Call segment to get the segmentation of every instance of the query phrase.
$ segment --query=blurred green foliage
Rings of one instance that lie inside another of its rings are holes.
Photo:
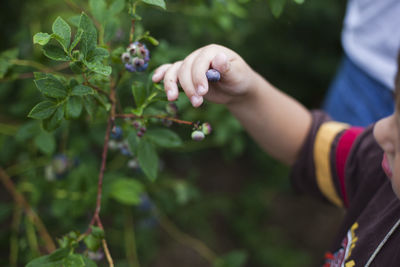
[[[111,252],[117,266],[135,266],[137,256],[142,266],[210,266],[199,254],[185,252],[186,243],[176,247],[178,234],[167,230],[168,223],[158,218],[154,210],[173,221],[176,229],[197,238],[218,254],[215,266],[309,266],[318,263],[315,251],[322,252],[327,243],[315,247],[307,246],[274,218],[277,209],[286,209],[284,204],[275,202],[280,194],[291,194],[288,178],[289,169],[268,157],[248,138],[239,124],[224,107],[208,103],[195,111],[186,99],[182,95],[177,103],[180,119],[195,121],[209,121],[213,127],[213,134],[202,143],[189,141],[189,128],[172,126],[184,141],[183,145],[167,150],[163,148],[159,149],[161,173],[155,183],[144,179],[140,170],[127,168],[128,159],[117,152],[111,152],[104,180],[103,204],[101,214]],[[300,5],[292,1],[238,0],[172,0],[167,2],[167,10],[146,8],[143,4],[136,7],[142,19],[136,28],[138,34],[148,31],[160,41],[159,47],[151,46],[150,71],[161,64],[180,59],[198,47],[211,43],[222,44],[235,50],[257,71],[278,87],[311,108],[318,108],[341,56],[340,33],[345,3],[332,0],[324,1],[308,0]],[[31,78],[14,80],[12,76],[7,76],[0,84],[0,166],[4,168],[40,216],[54,238],[60,238],[71,230],[85,231],[95,206],[98,174],[105,128],[105,121],[83,119],[62,124],[53,135],[43,130],[38,122],[27,118],[29,111],[42,99]],[[1,51],[18,48],[18,59],[36,60],[47,67],[54,66],[31,41],[36,32],[51,32],[52,22],[59,16],[67,19],[76,14],[78,9],[89,10],[88,4],[82,1],[30,0],[5,0],[0,3]],[[0,266],[22,266],[43,252],[41,241],[35,239],[35,230],[29,220],[19,218],[20,210],[1,186],[0,217]],[[75,163],[66,176],[49,181],[44,174],[58,153],[65,155]],[[122,15],[113,25],[115,33],[110,39],[111,43],[128,43],[130,24],[128,15]],[[120,86],[117,93],[123,107],[132,105],[130,80]],[[36,68],[21,65],[9,66],[12,73],[30,73]],[[143,191],[142,184],[146,187],[148,202],[128,197]],[[295,220],[300,212],[292,213],[289,206],[284,220]],[[141,181],[140,186],[133,181],[132,176]],[[104,258],[98,266],[107,266]],[[134,79],[145,79],[138,74]],[[5,60],[0,68],[8,66]],[[149,206],[132,206],[138,203]]]

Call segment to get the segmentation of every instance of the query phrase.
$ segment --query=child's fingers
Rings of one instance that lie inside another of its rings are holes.
[[[199,52],[198,50],[194,52],[184,60],[178,72],[178,79],[180,84],[182,88],[194,107],[197,107],[201,105],[203,101],[203,99],[201,95],[199,95],[194,86],[192,78],[192,74],[191,72],[193,68],[193,62],[197,56]]]
[[[192,67],[192,77],[193,83],[196,89],[198,94],[202,96],[208,92],[209,86],[206,75],[207,71],[211,66],[217,70],[222,73],[227,69],[225,65],[227,65],[228,60],[226,55],[222,52],[218,52],[218,47],[213,46],[209,46],[208,48],[203,50],[194,61]],[[213,62],[217,59],[218,64],[215,67]]]
[[[164,78],[164,88],[166,92],[168,100],[173,101],[177,99],[178,97],[178,88],[177,84],[178,80],[178,71],[182,63],[182,61],[178,61],[171,66],[165,71]]]
[[[224,74],[228,72],[230,68],[230,62],[228,59],[227,55],[224,53],[220,52],[213,58],[211,64],[212,68],[216,69],[217,70],[221,73]]]
[[[164,77],[165,73],[172,65],[173,64],[164,64],[160,66],[154,71],[152,78],[152,81],[156,83],[160,82]]]

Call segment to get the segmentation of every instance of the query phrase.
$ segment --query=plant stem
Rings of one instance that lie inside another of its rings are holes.
[[[144,115],[140,116],[133,114],[116,114],[115,117],[120,118],[128,118],[139,119],[150,118],[154,118],[166,120],[175,122],[176,123],[190,125],[194,125],[195,123],[196,122],[186,121],[182,120],[171,117],[166,116],[162,115]]]
[[[218,257],[216,253],[209,248],[201,241],[192,237],[185,233],[179,230],[166,216],[162,215],[158,208],[155,213],[159,222],[161,227],[174,239],[180,243],[191,248],[208,261],[209,261],[212,266]]]
[[[91,229],[90,225],[91,226],[95,224],[103,230],[104,230],[100,217],[101,204],[103,184],[104,175],[106,168],[106,164],[108,152],[108,146],[111,130],[114,125],[116,111],[116,88],[121,77],[123,73],[119,73],[118,77],[115,81],[111,79],[111,84],[110,89],[109,98],[111,102],[111,108],[110,113],[108,119],[106,131],[104,139],[102,158],[98,179],[98,187],[96,205],[95,212],[89,225],[89,228],[86,233],[90,233]],[[114,266],[113,260],[112,258],[105,239],[102,240],[103,245],[103,249],[110,267]]]
[[[4,170],[0,166],[0,179],[3,184],[12,196],[15,202],[22,207],[29,218],[35,226],[39,234],[44,241],[47,252],[50,253],[56,249],[56,247],[52,239],[45,226],[40,218],[33,210],[22,194],[18,192],[14,184],[10,178]]]
[[[125,245],[126,255],[130,267],[140,267],[140,264],[138,258],[136,245],[135,238],[135,234],[133,217],[132,212],[130,208],[126,208],[125,215]]]
[[[19,229],[21,220],[22,208],[18,203],[14,206],[13,219],[12,217],[11,229],[12,231],[10,239],[10,253],[9,257],[10,265],[12,267],[16,267],[18,262],[18,256],[19,250],[18,241]]]

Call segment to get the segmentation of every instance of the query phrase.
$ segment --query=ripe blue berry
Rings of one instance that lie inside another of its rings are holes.
[[[192,132],[191,137],[193,140],[197,141],[201,141],[205,138],[205,134],[202,131],[196,130]]]
[[[221,77],[220,72],[214,69],[209,69],[206,73],[207,78],[209,82],[217,82],[219,81]]]
[[[111,132],[111,137],[114,139],[118,140],[122,139],[122,136],[123,132],[121,128],[122,127],[116,126],[114,126]]]

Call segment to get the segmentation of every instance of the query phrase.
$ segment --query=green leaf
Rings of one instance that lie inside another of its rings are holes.
[[[44,55],[51,59],[58,61],[68,61],[71,59],[60,46],[48,43],[44,47],[43,45],[43,49]]]
[[[68,100],[65,107],[65,117],[66,119],[77,118],[79,117],[83,109],[82,98],[78,96],[70,96]]]
[[[106,2],[103,0],[89,0],[89,5],[91,12],[96,20],[100,23],[103,23],[106,18]]]
[[[164,0],[142,0],[142,2],[147,3],[147,4],[156,6],[160,7],[165,10],[166,9],[166,5]]]
[[[159,45],[159,41],[153,37],[151,36],[146,36],[145,39],[149,41],[152,45],[157,46]]]
[[[84,63],[88,68],[90,70],[96,73],[101,74],[105,76],[109,76],[112,72],[112,68],[110,66],[106,66],[104,65],[100,62],[90,62],[84,61]]]
[[[100,248],[102,239],[104,239],[104,231],[99,228],[100,227],[91,226],[91,233],[87,236],[84,238],[84,242],[88,249],[92,251],[96,251]]]
[[[16,141],[21,143],[26,141],[39,133],[40,133],[41,129],[40,126],[37,121],[30,120],[26,123],[25,123],[20,127],[19,128],[17,133],[15,136]]]
[[[62,82],[58,80],[55,76],[49,74],[48,73],[47,78],[36,80],[34,81],[37,87],[42,94],[48,97],[57,98],[65,98],[67,95],[67,89]]]
[[[298,4],[302,4],[306,1],[304,0],[292,0],[296,3]]]
[[[52,36],[47,33],[39,32],[40,33],[36,33],[33,38],[33,42],[34,44],[45,45],[51,40]]]
[[[144,191],[144,186],[138,181],[131,178],[122,178],[115,180],[111,186],[111,197],[113,198],[122,204],[131,205],[138,205],[140,202],[140,196]]]
[[[78,29],[74,37],[74,39],[69,48],[69,52],[70,52],[74,49],[81,39],[81,38],[83,34],[83,29],[79,28]]]
[[[182,141],[180,137],[174,132],[171,130],[163,128],[159,128],[153,129],[148,129],[146,133],[147,138],[153,142],[154,143],[162,147],[171,148],[178,147],[182,145]]]
[[[137,154],[137,148],[140,141],[136,131],[130,131],[128,137],[127,136],[128,143],[130,147],[132,152],[135,154]]]
[[[77,27],[78,29],[79,25],[81,16],[79,15],[76,15],[72,16],[67,19],[69,23],[75,27]]]
[[[116,15],[122,11],[124,9],[125,5],[125,0],[115,0],[111,5],[109,9],[110,15],[112,16]]]
[[[147,96],[147,91],[143,84],[138,82],[134,82],[132,85],[132,92],[137,109],[138,108],[139,108],[145,103]]]
[[[27,264],[26,267],[58,267],[62,266],[63,262],[64,259],[69,255],[70,251],[70,249],[66,248],[61,248],[48,255],[47,255],[34,259]]]
[[[69,25],[60,17],[57,17],[52,26],[53,33],[60,38],[56,38],[60,43],[63,46],[64,50],[68,50],[70,44],[71,38],[71,29]]]
[[[156,180],[158,169],[158,156],[153,144],[149,142],[144,139],[142,139],[139,144],[138,147],[137,151],[138,155],[138,160],[141,167],[146,176],[152,181]]]
[[[70,62],[69,66],[72,71],[77,74],[79,74],[83,73],[85,68],[84,64],[80,61],[75,61],[77,62]]]
[[[54,153],[56,146],[56,142],[54,137],[53,134],[43,131],[41,133],[34,138],[34,142],[37,148],[42,152],[47,155],[51,155]]]
[[[269,3],[271,11],[275,18],[278,18],[281,14],[283,11],[284,7],[286,3],[286,0],[269,0]]]
[[[88,96],[84,96],[84,105],[85,109],[89,115],[89,116],[94,117],[97,107],[96,100],[93,96],[89,95]]]
[[[95,50],[94,50],[88,55],[87,60],[88,61],[92,62],[101,61],[105,58],[109,57],[109,53],[107,49],[99,47],[96,47]]]
[[[9,69],[14,65],[10,62],[10,61],[17,58],[18,54],[18,49],[14,48],[15,49],[10,49],[5,51],[0,54],[0,79],[4,77]]]
[[[79,27],[79,28],[83,30],[83,33],[81,38],[81,42],[80,49],[85,58],[89,55],[89,53],[96,49],[97,45],[97,31],[93,23],[88,16],[84,13],[82,13],[80,18]]]
[[[48,101],[44,101],[39,103],[34,107],[33,108],[28,115],[28,117],[35,119],[46,119],[50,117],[55,111],[57,107],[57,104],[53,102]]]
[[[71,92],[71,95],[74,96],[84,96],[94,94],[95,92],[92,88],[81,84],[74,86]]]
[[[58,106],[58,107],[54,113],[51,117],[42,121],[43,128],[47,130],[48,131],[52,131],[59,127],[61,123],[64,116],[64,107],[62,106]]]

